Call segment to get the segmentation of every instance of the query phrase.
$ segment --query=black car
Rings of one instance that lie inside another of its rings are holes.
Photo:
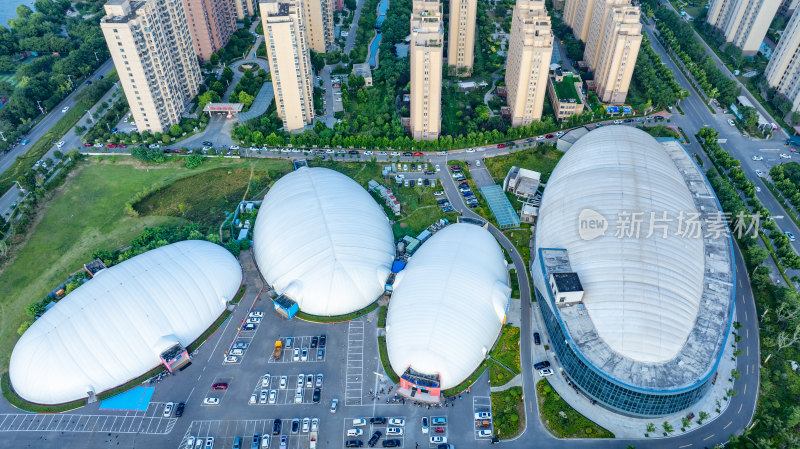
[[[436,202],[441,205],[442,204],[444,204],[450,202],[446,199],[440,199]]]
[[[185,406],[185,403],[181,402],[176,406],[175,412],[175,416],[177,417],[181,417],[183,414]]]
[[[387,421],[385,417],[374,417],[369,420],[371,424],[385,424]]]
[[[533,337],[534,337],[534,341],[536,345],[540,345],[541,343],[540,335],[538,332],[534,332]]]
[[[327,339],[326,335],[323,335],[319,336],[319,347],[324,348],[326,345],[326,339]]]
[[[371,437],[368,442],[369,447],[374,447],[382,435],[382,431],[375,431]]]
[[[363,445],[363,441],[358,439],[354,439],[350,440],[346,440],[345,447],[349,448],[353,448],[362,447]]]
[[[401,445],[401,440],[399,439],[387,439],[382,442],[383,447],[400,447]]]
[[[315,388],[313,394],[312,399],[313,403],[318,403],[320,402],[321,388]]]
[[[201,143],[205,146],[211,146],[214,144],[210,141],[204,141]]]
[[[295,434],[299,432],[300,426],[300,420],[297,418],[296,418],[292,420],[291,431],[292,434]]]
[[[348,154],[353,155],[357,155],[360,153],[356,150],[350,150],[349,149]]]
[[[411,152],[403,152],[403,156],[413,156],[413,153]]]
[[[318,344],[318,337],[314,336],[315,337],[312,337],[310,345],[311,348],[316,348]]]
[[[535,364],[534,363],[534,368],[537,370],[543,369],[549,367],[550,367],[550,362],[546,360],[545,361],[539,362]]]
[[[252,439],[251,448],[252,449],[257,449],[259,448],[260,440],[260,435],[258,434],[254,434]]]
[[[275,419],[273,425],[272,434],[275,435],[279,435],[281,432],[281,419]]]

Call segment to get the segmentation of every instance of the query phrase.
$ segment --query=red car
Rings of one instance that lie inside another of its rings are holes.
[[[113,143],[110,143],[108,144],[107,145],[108,148],[113,148],[117,147],[117,145]]]
[[[552,138],[555,136],[552,134],[547,134],[545,137],[548,139]]]
[[[418,157],[422,157],[423,155],[423,153],[419,152],[415,152],[414,151],[413,156]]]
[[[438,426],[440,427],[435,427],[434,430],[435,433],[445,433],[444,427]]]
[[[86,147],[91,147],[94,145],[91,143],[84,143],[83,146]]]
[[[228,384],[223,382],[219,382],[221,383],[216,383],[212,385],[212,389],[217,390],[225,390],[228,388]]]
[[[452,170],[460,170],[460,165],[451,165],[450,168]]]
[[[507,146],[507,144],[503,143],[499,143],[501,144],[497,144],[497,148],[506,148]]]
[[[117,147],[120,148],[127,148],[127,145],[123,144],[118,144]]]

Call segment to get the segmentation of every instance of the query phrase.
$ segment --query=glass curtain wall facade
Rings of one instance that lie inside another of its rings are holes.
[[[712,384],[712,377],[690,388],[675,392],[646,391],[615,382],[582,359],[568,342],[560,320],[553,312],[555,305],[548,289],[546,299],[541,293],[538,285],[534,290],[554,350],[568,376],[581,391],[601,405],[617,413],[638,417],[663,416],[683,410],[695,403],[708,391]]]

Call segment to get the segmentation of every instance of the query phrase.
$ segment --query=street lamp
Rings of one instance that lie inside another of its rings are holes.
[[[99,62],[99,58],[98,57],[97,52],[94,52],[95,57],[97,62]]]

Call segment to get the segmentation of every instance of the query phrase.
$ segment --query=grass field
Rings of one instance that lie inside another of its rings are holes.
[[[592,422],[576,411],[558,395],[546,379],[542,379],[536,385],[541,419],[545,427],[554,435],[559,438],[614,438],[614,434]]]
[[[199,169],[189,170],[183,167],[182,161],[147,167],[131,163],[129,158],[111,156],[84,162],[73,177],[43,207],[45,211],[41,220],[32,231],[28,242],[20,248],[16,258],[4,268],[0,280],[0,364],[5,368],[18,335],[16,331],[20,324],[29,318],[24,311],[25,306],[40,299],[71,273],[80,269],[96,249],[116,249],[126,245],[147,226],[187,222],[184,218],[165,216],[149,216],[129,217],[124,212],[124,206],[135,194],[148,186],[159,184],[166,185],[179,179],[224,166],[235,168],[252,166],[271,173],[276,170],[289,171],[289,161],[270,160],[208,159]],[[197,191],[201,198],[208,193],[208,188]]]
[[[502,330],[501,334],[495,346],[489,353],[490,357],[513,371],[517,374],[521,373],[520,362],[520,328],[515,326],[505,325]]]
[[[508,439],[517,436],[525,426],[525,413],[523,392],[522,387],[517,386],[498,392],[491,392],[492,412],[496,436],[501,439]]]
[[[541,181],[546,182],[555,166],[563,154],[552,147],[548,145],[543,145],[530,150],[520,151],[503,156],[499,156],[483,161],[486,167],[496,182],[501,182],[505,177],[512,166],[515,166],[536,171],[542,173]]]

